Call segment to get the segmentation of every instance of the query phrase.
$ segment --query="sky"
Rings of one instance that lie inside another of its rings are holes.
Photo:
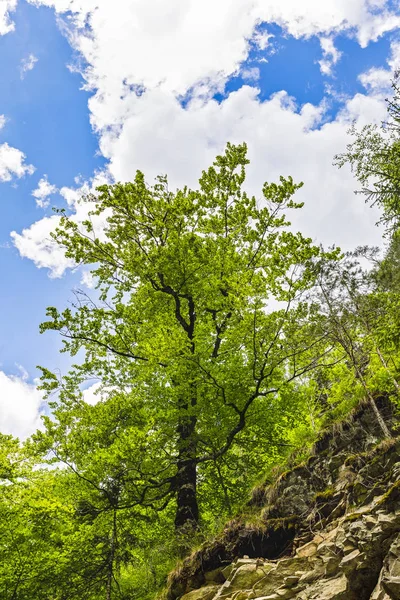
[[[58,352],[62,344],[57,334],[38,334],[47,306],[66,307],[76,288],[91,290],[90,274],[70,263],[50,237],[58,218],[51,208],[64,207],[78,223],[87,213],[81,198],[103,182],[130,181],[139,168],[150,182],[157,174],[168,174],[171,188],[196,185],[201,172],[228,143],[248,143],[250,163],[246,185],[249,192],[259,197],[263,182],[290,175],[305,184],[296,197],[306,205],[297,215],[293,225],[325,247],[334,244],[346,250],[362,244],[382,245],[382,233],[375,225],[379,215],[354,194],[357,184],[347,167],[339,170],[332,164],[334,155],[345,150],[350,126],[383,121],[393,71],[400,67],[400,6],[395,0],[167,0],[0,0],[0,269],[2,285],[0,295],[0,431],[25,438],[40,426],[40,416],[48,409],[37,386],[40,366],[65,374],[70,358]],[[93,388],[87,391],[87,401],[94,402]]]

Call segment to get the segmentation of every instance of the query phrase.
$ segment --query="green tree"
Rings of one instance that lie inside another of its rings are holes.
[[[367,202],[380,208],[382,212],[381,222],[385,223],[391,233],[399,227],[400,223],[400,88],[398,82],[398,75],[396,75],[392,84],[393,98],[387,101],[387,120],[379,126],[370,124],[365,126],[360,131],[353,127],[349,130],[354,139],[347,147],[347,151],[335,157],[335,163],[340,167],[348,164],[362,187],[358,192],[364,195]]]
[[[60,312],[54,307],[47,308],[48,319],[40,329],[60,331],[66,353],[83,355],[83,361],[61,380],[44,368],[43,381],[49,393],[57,389],[60,398],[56,414],[59,424],[80,396],[80,385],[89,378],[96,378],[109,393],[123,393],[143,416],[146,440],[135,445],[137,467],[131,470],[131,495],[144,506],[166,504],[173,495],[176,499],[175,528],[195,527],[199,518],[198,493],[198,472],[206,462],[217,466],[224,455],[233,451],[248,428],[260,428],[258,420],[263,413],[272,447],[279,415],[284,419],[283,391],[298,377],[315,368],[327,351],[324,334],[318,336],[308,320],[309,308],[301,296],[316,282],[316,259],[321,251],[302,235],[291,230],[284,211],[302,207],[291,198],[300,185],[282,177],[279,184],[263,184],[261,205],[242,189],[245,180],[246,146],[227,146],[225,154],[217,157],[212,167],[202,173],[197,191],[186,188],[171,193],[166,177],[159,177],[153,187],[146,184],[143,173],[137,172],[134,182],[100,187],[97,195],[85,199],[93,208],[87,221],[80,226],[62,210],[60,226],[53,238],[78,265],[89,265],[99,294],[93,299],[78,290],[72,307]],[[103,232],[95,231],[98,218],[107,223]]]
[[[320,315],[322,326],[332,340],[344,353],[344,357],[354,374],[356,380],[363,388],[365,397],[371,405],[385,437],[392,437],[389,430],[375,403],[374,392],[393,391],[398,395],[400,386],[397,380],[397,374],[393,369],[393,348],[388,331],[393,330],[393,304],[398,307],[398,294],[382,291],[376,283],[378,278],[376,269],[371,271],[363,268],[360,263],[359,258],[377,263],[378,250],[364,247],[347,254],[337,261],[323,261],[320,271],[318,284],[319,294]],[[386,384],[380,389],[374,389],[374,379],[382,383],[385,378]],[[379,375],[380,370],[384,373],[384,378]]]

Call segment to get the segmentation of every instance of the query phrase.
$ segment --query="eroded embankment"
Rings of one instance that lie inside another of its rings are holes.
[[[382,440],[381,431],[369,406],[364,405],[354,412],[349,419],[325,432],[316,443],[308,460],[281,474],[273,484],[260,486],[254,492],[247,511],[253,513],[252,524],[242,517],[230,522],[219,536],[205,544],[184,561],[183,565],[170,576],[167,596],[169,600],[249,600],[254,598],[265,600],[293,599],[310,600],[379,600],[400,599],[400,438]],[[380,411],[396,436],[396,419],[390,402],[383,397],[376,400]]]

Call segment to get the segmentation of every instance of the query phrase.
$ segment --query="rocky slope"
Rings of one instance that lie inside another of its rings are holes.
[[[273,484],[261,486],[255,490],[244,517],[231,522],[219,536],[191,555],[170,577],[167,595],[168,600],[287,600],[400,600],[400,439],[392,406],[386,398],[378,398],[377,404],[387,423],[391,425],[393,438],[382,440],[381,432],[368,405],[362,406],[344,423],[325,432],[316,444],[308,460],[281,474]]]

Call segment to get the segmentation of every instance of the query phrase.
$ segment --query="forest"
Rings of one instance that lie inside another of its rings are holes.
[[[392,436],[375,400],[379,394],[387,394],[398,405],[400,381],[400,90],[395,80],[385,123],[351,130],[352,142],[334,161],[338,168],[350,165],[359,185],[359,200],[379,207],[385,234],[385,248],[361,247],[345,253],[339,247],[323,248],[291,227],[291,216],[302,208],[295,195],[302,184],[282,176],[279,182],[265,183],[257,199],[245,192],[247,144],[227,144],[226,149],[200,177],[198,188],[171,191],[164,175],[151,186],[140,171],[132,182],[101,186],[84,200],[90,207],[88,220],[78,224],[60,209],[61,221],[53,238],[74,263],[88,267],[97,285],[92,295],[77,289],[63,307],[48,307],[40,332],[58,331],[61,351],[74,358],[68,374],[54,373],[42,365],[41,386],[49,406],[41,428],[25,442],[0,433],[0,597],[5,600],[117,600],[161,598],[168,574],[179,561],[243,509],[254,486],[292,453],[302,456],[328,426],[341,420],[363,401],[369,403],[384,437]],[[84,401],[84,388],[96,382],[96,402]],[[101,236],[94,224],[105,223]]]

